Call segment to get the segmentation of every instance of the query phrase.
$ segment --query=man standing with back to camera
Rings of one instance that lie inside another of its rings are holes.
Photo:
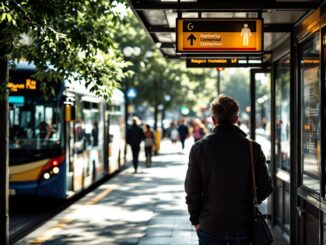
[[[245,133],[235,125],[238,119],[239,105],[233,98],[224,95],[220,95],[211,102],[210,110],[212,114],[212,119],[215,127],[212,133],[207,136],[193,145],[190,153],[189,160],[188,169],[185,182],[186,198],[191,223],[196,229],[200,245],[250,245],[250,228],[253,217],[253,201],[251,167],[249,143]],[[259,144],[255,142],[253,143],[254,150],[257,192],[258,203],[260,203],[271,194],[273,189],[271,179],[267,169],[265,157]]]

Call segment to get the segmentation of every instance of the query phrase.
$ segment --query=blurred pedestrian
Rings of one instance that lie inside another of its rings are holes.
[[[178,128],[177,130],[176,122],[174,121],[171,122],[170,131],[170,138],[172,143],[174,144],[178,141],[179,137]]]
[[[205,127],[204,125],[199,118],[196,118],[193,123],[193,133],[194,141],[196,142],[203,138],[205,135]]]
[[[39,131],[39,137],[43,139],[48,139],[52,137],[55,132],[55,131],[52,126],[52,125],[44,121],[40,122],[40,123],[38,127]]]
[[[195,227],[201,245],[222,244],[250,245],[249,235],[250,231],[250,225],[253,219],[253,201],[251,167],[249,141],[243,131],[235,125],[238,119],[239,105],[233,98],[223,95],[219,95],[211,104],[210,110],[212,114],[212,119],[215,127],[212,133],[193,145],[190,154],[187,173],[185,181],[186,199],[191,222]],[[266,160],[259,143],[253,142],[257,192],[258,203],[260,203],[270,195],[273,189],[271,179],[266,164]]]
[[[189,135],[189,129],[187,125],[185,123],[185,119],[183,118],[181,118],[180,121],[178,128],[178,132],[180,141],[181,142],[182,150],[184,150],[185,145],[185,141],[186,139]]]
[[[131,146],[133,159],[134,172],[137,173],[138,163],[138,159],[140,150],[140,146],[142,139],[143,141],[145,137],[143,129],[139,126],[138,127],[138,123],[139,119],[137,117],[133,117],[132,122],[132,126],[129,128],[128,128],[126,137],[127,143],[128,144]]]
[[[151,166],[152,160],[151,160],[153,148],[154,142],[154,132],[151,130],[150,125],[146,124],[145,127],[145,152],[146,162],[146,166],[149,167]]]

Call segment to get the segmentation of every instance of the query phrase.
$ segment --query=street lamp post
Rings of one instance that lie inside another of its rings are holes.
[[[220,72],[218,69],[217,74],[217,93],[219,96],[220,92]]]
[[[131,80],[130,79],[131,84],[129,84],[129,79],[126,79],[126,84],[124,93],[125,95],[125,115],[126,125],[127,125],[129,117],[129,105],[131,105],[133,97],[134,98],[136,97],[130,96],[132,97],[128,96],[128,91],[131,95],[130,90],[130,89],[132,86],[133,85]],[[141,49],[138,47],[133,47],[127,46],[123,48],[123,53],[126,58],[129,59],[134,56],[139,56],[141,53]],[[133,92],[135,91],[133,90],[132,90]]]
[[[164,96],[164,102],[165,102],[163,107],[162,110],[161,122],[163,133],[164,136],[165,134],[165,129],[164,124],[166,109],[168,105],[171,100],[171,96],[167,94],[165,95]]]

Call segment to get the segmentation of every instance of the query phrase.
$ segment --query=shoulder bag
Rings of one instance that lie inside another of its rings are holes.
[[[273,243],[273,236],[269,227],[258,207],[257,200],[256,184],[255,173],[255,165],[253,153],[253,144],[252,140],[249,140],[250,151],[251,169],[252,175],[253,195],[253,199],[254,217],[252,225],[251,238],[251,243],[254,245],[269,245]]]

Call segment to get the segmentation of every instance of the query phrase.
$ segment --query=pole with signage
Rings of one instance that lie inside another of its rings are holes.
[[[127,93],[127,97],[132,100],[133,99],[137,97],[137,90],[135,88],[131,87],[129,89],[128,87]]]
[[[230,53],[259,53],[263,51],[262,24],[262,19],[188,19],[185,18],[181,19],[177,19],[177,43],[176,52],[179,53],[213,52]]]
[[[128,88],[127,92],[127,96],[130,101],[129,107],[128,108],[128,112],[132,113],[134,112],[133,103],[133,99],[136,98],[138,93],[137,92],[136,88],[131,87],[129,88]]]
[[[220,71],[217,67],[217,95],[220,95]]]

